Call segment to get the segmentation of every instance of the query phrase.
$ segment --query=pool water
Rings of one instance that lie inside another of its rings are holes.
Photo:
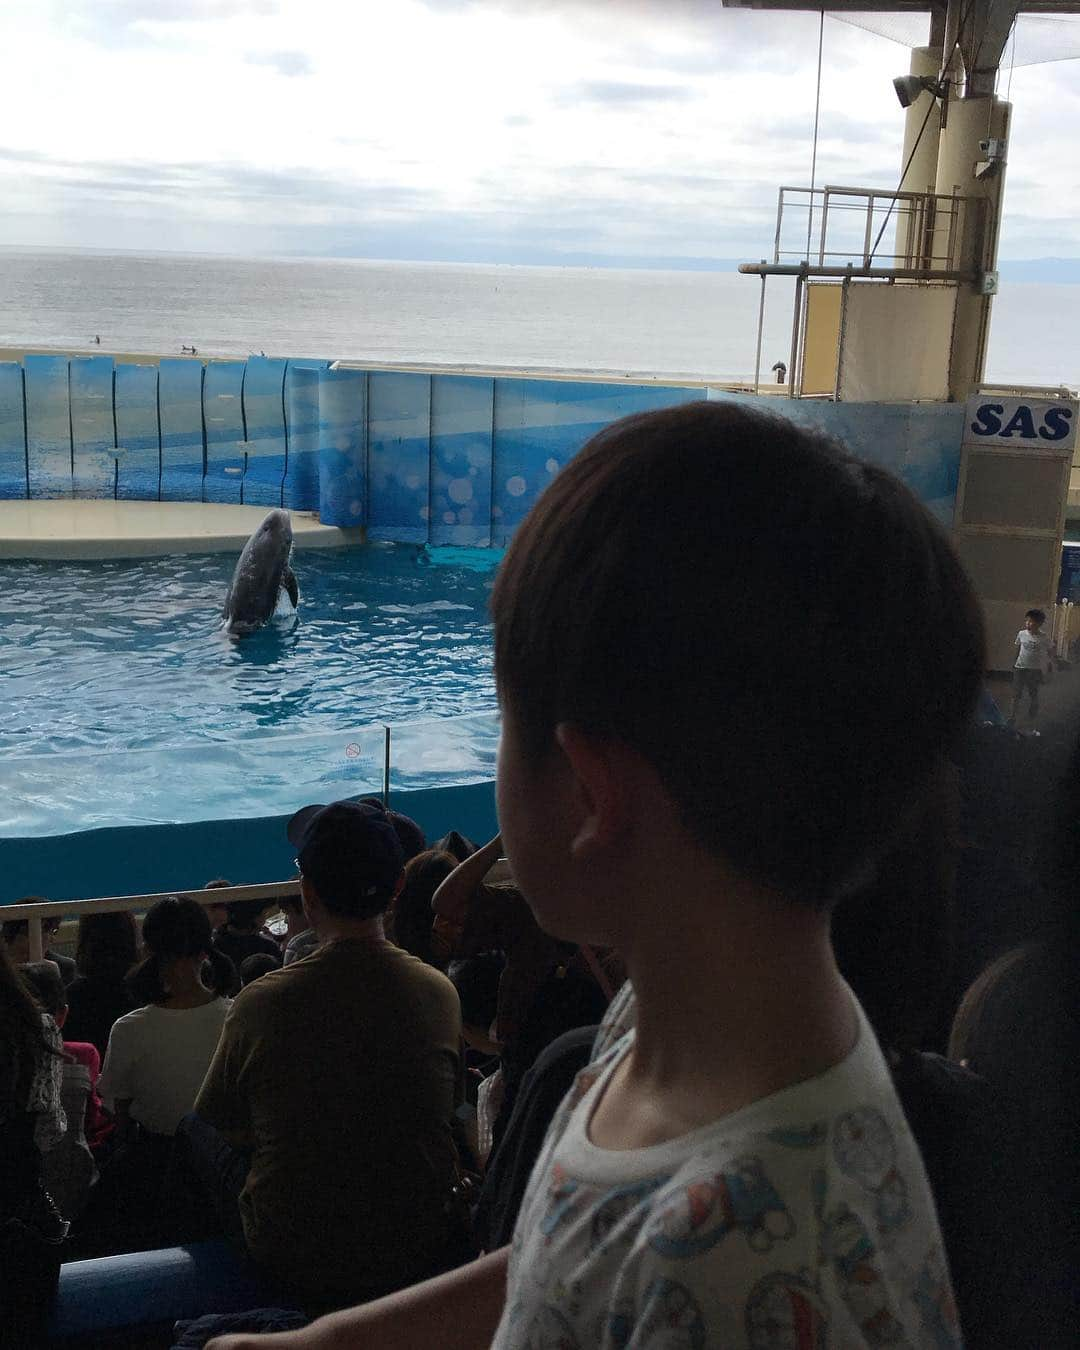
[[[369,545],[361,548],[298,551],[292,559],[301,593],[297,612],[280,612],[260,631],[237,641],[219,632],[221,606],[236,559],[230,554],[69,563],[0,563],[0,772],[8,786],[0,803],[0,834],[56,833],[99,825],[276,814],[332,791],[353,792],[381,786],[385,754],[384,723],[391,726],[392,781],[420,787],[474,781],[492,774],[495,702],[487,602],[499,553],[491,550],[430,550],[404,545]]]

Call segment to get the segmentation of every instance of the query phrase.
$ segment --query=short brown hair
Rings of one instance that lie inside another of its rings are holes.
[[[632,746],[656,768],[693,838],[754,878],[815,904],[826,903],[885,837],[969,720],[982,675],[984,633],[975,596],[944,533],[911,491],[882,468],[863,462],[826,437],[733,401],[698,402],[621,420],[595,435],[548,487],[515,534],[497,576],[492,598],[497,684],[520,726],[526,754],[539,759],[551,749],[555,725],[566,720]],[[771,643],[766,623],[781,612],[783,637]]]

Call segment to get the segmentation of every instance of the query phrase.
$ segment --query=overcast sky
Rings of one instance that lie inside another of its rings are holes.
[[[717,0],[480,0],[0,0],[0,244],[519,262],[684,260],[762,256],[770,250],[777,185],[809,182],[818,31],[817,16],[724,11]],[[1002,258],[1080,256],[1080,62],[1017,68]],[[827,18],[817,182],[897,186],[903,121],[890,78],[907,70],[907,53],[894,42]]]

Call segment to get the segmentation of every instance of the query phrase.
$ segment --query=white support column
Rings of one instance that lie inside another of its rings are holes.
[[[1004,155],[990,170],[977,177],[977,166],[987,161],[979,142],[993,139],[1007,146],[1011,105],[992,98],[951,99],[941,135],[936,183],[937,194],[981,199],[984,204],[982,221],[977,221],[975,211],[964,221],[962,230],[939,216],[935,233],[934,254],[944,254],[951,229],[958,234],[953,246],[958,250],[957,264],[971,268],[978,277],[996,267],[998,234],[1006,164]],[[950,374],[950,397],[963,402],[973,387],[982,381],[992,296],[982,293],[977,282],[960,284],[957,300]]]
[[[924,91],[906,110],[901,170],[903,176],[899,185],[899,190],[914,192],[934,192],[936,182],[941,128],[940,105],[929,91]],[[928,235],[933,221],[924,221],[925,230],[918,230],[919,220],[913,220],[910,212],[904,209],[898,218],[897,231],[898,266],[919,266],[922,255],[929,251],[930,238],[926,237],[912,239],[912,226],[921,235]],[[910,73],[915,76],[938,78],[941,55],[940,49],[919,46],[911,51]]]

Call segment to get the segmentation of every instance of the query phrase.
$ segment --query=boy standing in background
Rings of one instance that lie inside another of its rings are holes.
[[[1050,671],[1053,653],[1052,643],[1041,631],[1046,619],[1045,613],[1037,608],[1026,611],[1024,626],[1017,634],[1015,645],[1017,656],[1014,669],[1012,702],[1009,720],[1010,727],[1015,724],[1025,690],[1029,699],[1029,718],[1034,722],[1038,712],[1039,692],[1044,680],[1044,675]]]

